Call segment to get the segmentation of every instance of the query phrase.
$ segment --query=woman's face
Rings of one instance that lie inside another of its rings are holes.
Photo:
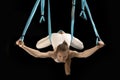
[[[66,60],[68,57],[69,52],[67,51],[63,52],[58,52],[57,55],[57,59],[58,61],[63,63],[67,61]]]

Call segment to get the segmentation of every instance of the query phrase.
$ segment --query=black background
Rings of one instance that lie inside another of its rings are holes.
[[[112,79],[116,80],[118,76],[117,77],[118,67],[118,58],[116,50],[117,50],[116,45],[118,45],[118,37],[115,33],[117,33],[116,27],[115,22],[113,25],[114,17],[117,15],[113,14],[114,10],[112,1],[108,0],[87,0],[94,21],[99,34],[104,42],[106,43],[105,47],[101,49],[87,59],[75,59],[77,58],[72,59],[71,70],[71,74],[70,76],[66,76],[64,70],[64,66],[62,63],[60,64],[55,63],[52,59],[37,59],[31,56],[17,46],[15,44],[16,40],[18,40],[21,35],[24,28],[27,20],[31,12],[33,6],[35,2],[35,0],[12,0],[10,1],[6,1],[2,3],[1,16],[1,33],[0,31],[2,41],[0,47],[1,45],[0,54],[1,54],[0,58],[1,74],[0,76],[4,78],[15,79],[23,79],[46,80],[97,80]],[[72,0],[51,0],[51,10],[52,28],[52,32],[56,32],[61,29],[69,33],[70,31],[70,24],[71,8],[71,4]],[[93,29],[89,19],[88,17],[88,21],[86,21],[79,16],[80,11],[81,9],[80,4],[80,0],[77,0],[75,25],[75,29],[74,36],[78,37],[81,41],[83,41],[85,48],[84,50],[89,48],[95,45],[95,37]],[[39,23],[40,15],[40,8],[39,6],[37,10],[32,21],[26,34],[24,42],[28,46],[36,49],[35,45],[38,40],[48,35],[47,28],[47,4],[46,2],[45,13],[45,17],[46,21],[41,24]],[[51,46],[45,49],[41,49],[40,51],[45,51],[52,50]],[[114,38],[114,36],[117,36],[117,38]]]

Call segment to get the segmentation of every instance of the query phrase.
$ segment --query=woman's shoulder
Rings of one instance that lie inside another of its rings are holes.
[[[69,56],[72,58],[76,56],[78,53],[77,51],[70,50],[69,52]]]

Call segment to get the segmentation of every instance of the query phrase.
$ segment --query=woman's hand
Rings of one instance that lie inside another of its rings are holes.
[[[99,41],[97,46],[100,48],[101,48],[105,45],[103,41]]]
[[[24,46],[24,42],[23,41],[19,39],[19,40],[16,41],[16,45],[20,46],[18,47],[23,47]]]

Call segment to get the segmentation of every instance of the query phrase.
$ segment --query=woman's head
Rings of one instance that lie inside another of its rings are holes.
[[[64,42],[58,46],[55,53],[56,53],[56,55],[57,61],[61,62],[65,62],[67,60],[69,52],[69,49],[67,44],[64,40]]]

